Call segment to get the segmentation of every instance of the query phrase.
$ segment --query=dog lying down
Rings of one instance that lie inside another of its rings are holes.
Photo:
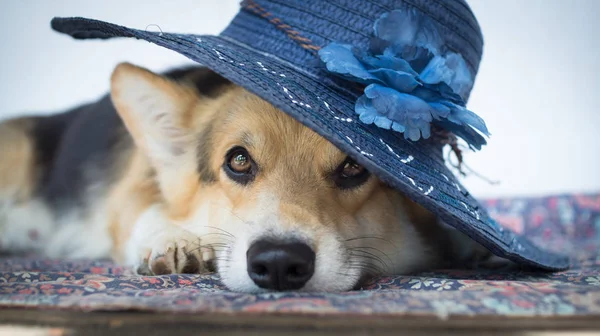
[[[217,272],[230,290],[249,292],[296,290],[303,291],[341,291],[354,289],[371,276],[386,274],[405,274],[439,267],[462,266],[488,255],[488,251],[456,231],[439,224],[436,217],[381,181],[316,133],[261,99],[205,68],[199,67],[178,69],[161,76],[124,62],[116,68],[111,79],[111,95],[95,103],[50,117],[28,117],[6,121],[0,125],[0,248],[3,252],[18,253],[33,251],[52,258],[111,258],[145,275]]]

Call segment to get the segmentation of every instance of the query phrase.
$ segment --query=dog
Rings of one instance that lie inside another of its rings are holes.
[[[404,274],[465,263],[488,253],[485,249],[439,221],[434,215],[382,181],[315,132],[260,98],[201,66],[176,69],[160,75],[125,62],[117,66],[112,74],[110,94],[97,101],[60,114],[12,119],[0,124],[0,249],[5,253],[34,252],[50,258],[110,258],[144,275],[217,272],[230,290],[245,292],[284,291],[344,291],[359,287],[372,276],[388,274]]]

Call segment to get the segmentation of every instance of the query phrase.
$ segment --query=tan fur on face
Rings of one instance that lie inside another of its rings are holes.
[[[386,186],[374,176],[362,185],[350,190],[342,190],[333,183],[330,174],[345,160],[346,155],[328,141],[271,105],[242,89],[238,88],[227,93],[218,124],[214,128],[214,154],[211,158],[211,167],[219,176],[215,186],[226,198],[225,204],[229,203],[234,216],[227,216],[220,226],[235,234],[245,232],[237,238],[249,244],[260,239],[299,239],[310,245],[318,255],[325,255],[323,263],[330,263],[330,270],[323,270],[320,278],[327,277],[329,272],[348,273],[347,278],[356,278],[366,273],[389,272],[402,272],[418,269],[434,261],[433,254],[420,243],[421,239],[409,220],[405,206],[410,206],[398,192]],[[222,168],[225,153],[234,146],[245,147],[258,166],[258,172],[253,183],[243,186],[231,180]],[[327,285],[317,277],[307,288],[317,289]],[[242,259],[244,254],[234,250],[226,257]],[[363,265],[364,269],[353,274],[356,265]],[[327,250],[334,245],[336,251]],[[422,217],[425,222],[432,217]],[[326,281],[336,281],[334,277]],[[225,273],[224,280],[230,276]]]
[[[436,218],[373,176],[360,186],[347,190],[340,189],[331,178],[332,172],[346,159],[346,155],[325,139],[268,103],[240,87],[232,86],[215,98],[200,97],[187,87],[130,65],[122,65],[115,70],[112,79],[112,96],[116,107],[140,150],[112,194],[114,234],[119,246],[132,233],[131,227],[147,206],[159,204],[169,223],[151,225],[163,227],[178,227],[200,238],[204,245],[213,243],[221,276],[230,288],[245,291],[258,291],[246,274],[245,255],[249,246],[258,239],[300,240],[311,246],[317,256],[315,276],[305,285],[306,290],[348,290],[367,274],[411,272],[431,265],[437,260],[433,247],[425,245],[426,232],[437,232]],[[254,180],[245,186],[230,179],[223,169],[226,154],[231,148],[239,146],[247,150],[258,167]],[[127,210],[119,208],[128,199],[136,200]],[[143,232],[144,223],[137,221],[137,231]]]
[[[346,156],[329,142],[311,130],[257,97],[240,88],[229,92],[224,108],[228,112],[214,132],[215,142],[215,153],[221,153],[210,158],[212,170],[219,172],[219,184],[236,209],[247,207],[253,208],[252,200],[255,195],[267,192],[279,200],[281,214],[288,213],[291,218],[303,218],[306,225],[328,223],[336,223],[334,219],[355,214],[374,193],[382,187],[374,177],[356,190],[342,191],[335,187],[328,175],[343,162]],[[228,178],[221,168],[225,154],[231,147],[244,146],[259,166],[259,172],[253,182],[247,186],[242,186]]]

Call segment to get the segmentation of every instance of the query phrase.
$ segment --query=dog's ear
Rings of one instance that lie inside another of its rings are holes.
[[[128,63],[122,63],[116,67],[111,78],[111,97],[116,109],[134,140],[136,145],[144,152],[155,170],[162,193],[166,201],[171,204],[187,204],[198,186],[199,182],[196,160],[196,134],[193,128],[193,122],[192,113],[199,102],[199,98],[194,89]]]

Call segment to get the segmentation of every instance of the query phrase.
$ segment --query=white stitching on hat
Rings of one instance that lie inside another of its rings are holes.
[[[371,157],[375,156],[374,155],[370,153],[363,151],[360,147],[355,145],[354,147],[360,152],[360,154]],[[354,142],[349,136],[345,136],[348,141],[352,144],[354,144]]]
[[[292,103],[305,107],[310,108],[308,109],[312,108],[311,105],[307,104],[297,100],[293,97],[288,89],[279,83],[276,84],[283,89],[284,93],[286,93],[291,101],[292,101]],[[261,63],[259,62],[258,62],[256,63]]]
[[[413,178],[410,177],[406,175],[402,172],[401,171],[402,176],[403,176],[409,180],[413,185],[414,186],[417,188],[421,191],[422,191],[424,190],[420,187],[418,186],[417,185]]]
[[[353,122],[354,120],[350,118],[340,117],[336,116],[336,113],[331,109],[329,104],[325,101],[320,99],[322,98],[318,97],[317,98],[322,101],[327,109],[333,116],[336,120],[347,122]]]
[[[262,62],[258,61],[255,63],[258,64],[263,71],[266,71],[271,73],[275,75],[277,74],[277,72],[270,70],[264,66]],[[279,76],[282,77],[286,77],[283,73],[279,73]]]
[[[423,194],[426,196],[428,196],[433,190],[434,189],[433,186],[429,186],[431,187]]]
[[[226,60],[226,59],[219,51],[214,48],[211,49],[217,54],[217,55],[220,60]]]
[[[355,147],[360,153],[361,154],[366,156],[373,157],[374,155],[370,153],[363,151],[359,146],[355,146]],[[351,139],[347,137],[351,142],[352,144],[352,140]]]
[[[217,54],[217,55],[220,60],[227,61],[230,63],[234,63],[234,61],[232,60],[226,60],[228,59],[224,57],[219,51],[214,48],[211,49]]]
[[[471,211],[467,204],[465,202],[459,201],[471,215],[475,216],[477,220],[480,220],[480,215],[478,211]]]
[[[380,142],[386,146],[389,151],[393,154],[399,159],[400,159],[402,163],[407,164],[415,159],[414,158],[412,155],[408,155],[408,157],[404,159],[399,156],[384,140],[380,138]]]
[[[426,196],[430,195],[434,189],[434,187],[430,185],[428,189],[425,192],[423,188],[418,186],[413,178],[412,178],[401,172],[402,176],[409,180],[413,186],[417,188],[420,191]]]

